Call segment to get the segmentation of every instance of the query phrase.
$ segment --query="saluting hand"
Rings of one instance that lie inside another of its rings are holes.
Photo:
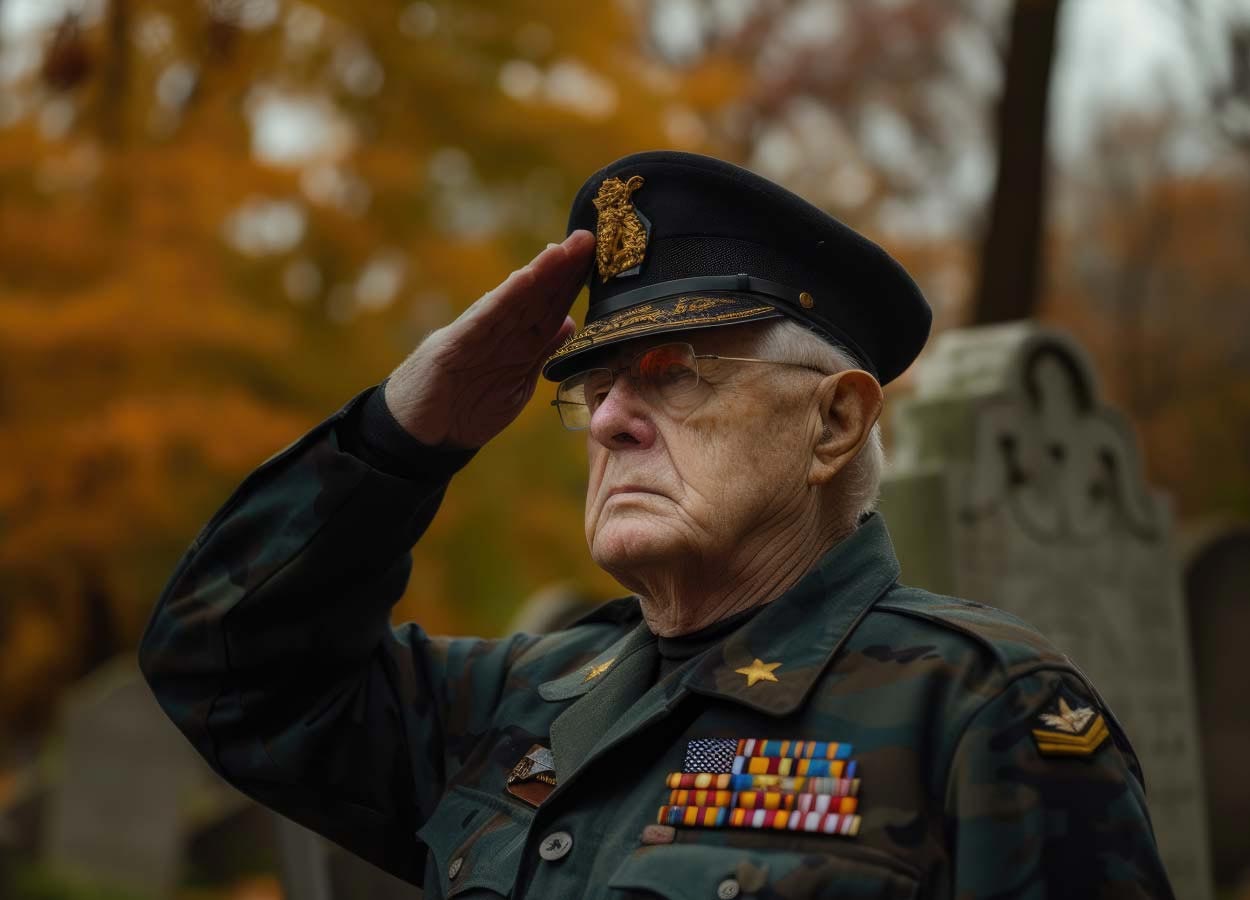
[[[576,328],[568,313],[586,275],[595,241],[590,231],[577,230],[559,244],[553,244],[464,311],[454,322],[430,334],[390,376],[385,388],[385,401],[398,422],[419,440],[428,445],[450,444],[466,448],[481,447],[513,421],[534,393],[542,364]]]

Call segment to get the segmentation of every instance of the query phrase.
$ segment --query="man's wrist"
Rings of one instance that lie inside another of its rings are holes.
[[[428,445],[419,440],[400,424],[385,401],[385,381],[372,390],[344,422],[340,435],[345,450],[378,470],[390,475],[403,478],[448,479],[474,456],[477,450],[445,445]]]

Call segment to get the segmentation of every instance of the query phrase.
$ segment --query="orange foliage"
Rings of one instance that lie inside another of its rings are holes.
[[[291,17],[255,32],[208,19],[207,5],[132,0],[135,33],[157,19],[170,27],[166,46],[112,45],[98,22],[80,36],[90,65],[79,79],[46,87],[37,72],[20,88],[33,111],[0,133],[0,536],[0,733],[38,727],[61,688],[95,661],[135,643],[162,583],[203,522],[250,469],[391,369],[429,329],[447,321],[563,230],[568,201],[585,174],[623,152],[672,144],[664,130],[668,107],[712,111],[742,84],[738,67],[717,58],[676,75],[643,54],[636,20],[614,4],[488,2],[427,5],[421,22],[400,27],[406,5],[329,1],[301,5],[312,43],[291,42]],[[551,580],[571,577],[606,595],[616,590],[588,560],[581,536],[581,444],[558,429],[541,388],[531,411],[458,480],[433,531],[416,549],[411,587],[396,616],[419,619],[431,632],[501,629],[518,601]],[[323,99],[356,135],[348,152],[296,164],[262,164],[252,153],[249,118],[265,90]],[[231,243],[232,216],[256,198],[289,204],[303,220],[295,240],[248,256]],[[399,261],[402,284],[392,295],[363,302],[362,274],[380,252]],[[157,89],[174,64],[186,65],[197,81],[179,108],[157,99]],[[500,90],[507,63],[545,81],[527,98]],[[68,132],[42,133],[38,111],[54,103],[77,111]],[[465,226],[456,205],[475,195],[496,218]],[[558,74],[598,93],[598,106],[587,106],[551,80]],[[355,200],[335,199],[335,179],[355,186]],[[117,64],[131,73],[124,86],[103,78]],[[382,74],[379,84],[360,81],[372,65]],[[305,280],[292,295],[292,270]]]

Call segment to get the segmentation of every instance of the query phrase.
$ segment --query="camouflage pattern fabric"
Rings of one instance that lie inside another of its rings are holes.
[[[415,623],[391,628],[389,614],[409,578],[409,550],[432,520],[449,479],[471,454],[431,450],[424,477],[404,479],[382,474],[342,449],[339,430],[363,394],[250,475],[192,544],[161,597],[141,645],[141,666],[164,710],[214,768],[248,795],[416,885],[430,898],[503,896],[537,898],[1160,898],[1172,896],[1152,835],[1139,764],[1118,723],[1072,663],[1024,622],[992,608],[903,587],[885,524],[875,515],[827,555],[803,580],[716,646],[657,682],[657,648],[633,597],[612,601],[563,632],[494,640],[430,637]],[[676,828],[662,845],[639,841],[669,796],[664,777],[681,769],[688,741],[703,738],[782,738],[852,743],[859,769],[861,829],[856,837],[740,829]],[[1033,733],[1059,696],[1102,714],[1111,735],[1086,755],[1043,755]],[[535,745],[551,748],[557,784],[536,809],[507,792],[507,776]],[[559,859],[543,858],[543,843],[560,831],[570,839]],[[771,676],[751,679],[759,660]]]

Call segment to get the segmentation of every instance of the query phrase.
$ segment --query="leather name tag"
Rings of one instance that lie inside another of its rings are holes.
[[[554,791],[556,784],[553,756],[550,749],[534,744],[523,758],[519,760],[507,777],[505,789],[511,795],[536,808]]]

